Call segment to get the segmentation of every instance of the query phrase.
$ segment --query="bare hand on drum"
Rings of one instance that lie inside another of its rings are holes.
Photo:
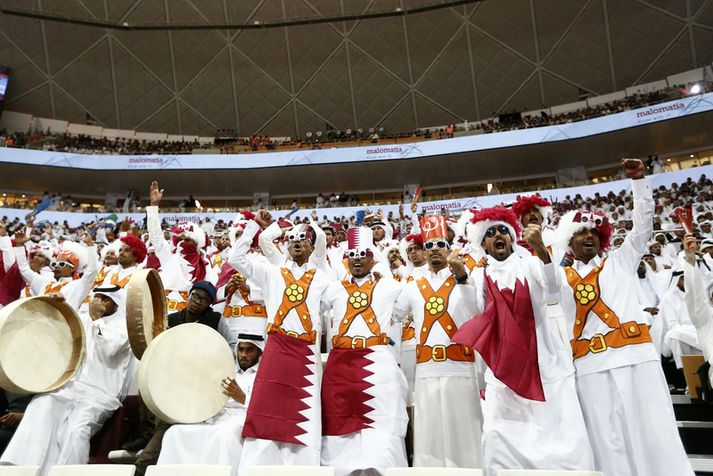
[[[24,413],[10,412],[0,417],[0,426],[7,428],[15,428],[19,424],[23,417]]]
[[[227,377],[221,381],[221,385],[223,394],[229,396],[234,400],[239,403],[244,404],[246,399],[246,395],[245,394],[237,383],[234,378]]]

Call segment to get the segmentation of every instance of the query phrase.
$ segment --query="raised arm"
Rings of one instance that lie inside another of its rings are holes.
[[[253,239],[260,229],[260,225],[253,220],[250,220],[245,227],[241,237],[236,241],[228,260],[228,264],[240,273],[256,282],[258,286],[264,289],[270,285],[270,265],[266,264],[258,263],[248,259],[247,254],[249,252]]]
[[[42,287],[48,279],[44,277],[39,273],[34,272],[30,267],[26,257],[25,243],[30,240],[23,228],[15,234],[15,244],[14,251],[15,259],[18,265],[18,269],[25,283],[29,285],[33,295],[38,295],[42,293]]]
[[[282,236],[282,231],[277,222],[273,220],[270,224],[267,220],[270,215],[260,212],[259,215],[261,220],[267,225],[258,238],[259,246],[269,263],[280,266],[285,261],[286,257],[275,245],[274,241]]]
[[[96,248],[89,234],[85,233],[82,240],[87,247],[87,264],[82,276],[78,281],[77,288],[73,290],[70,296],[65,296],[68,303],[76,309],[79,309],[81,305],[91,290],[95,282],[98,271],[98,262]]]
[[[154,248],[154,252],[161,262],[166,262],[171,256],[170,244],[164,238],[159,215],[159,205],[165,189],[160,189],[157,181],[153,181],[150,186],[149,192],[151,205],[146,207],[147,221],[147,229],[149,236],[149,242]]]
[[[684,269],[685,295],[685,300],[691,320],[696,328],[696,329],[713,328],[713,307],[710,305],[703,276],[696,263],[696,257],[697,245],[695,237],[691,235],[686,235],[683,242],[685,257]]]
[[[634,205],[632,216],[633,220],[633,228],[627,235],[617,255],[617,259],[625,260],[627,267],[635,271],[643,254],[647,252],[647,244],[653,232],[653,218],[655,206],[650,185],[644,175],[644,165],[639,159],[624,159],[623,168],[626,174],[631,178],[631,182]]]

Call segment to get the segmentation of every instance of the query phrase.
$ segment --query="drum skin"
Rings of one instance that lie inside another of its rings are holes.
[[[139,387],[142,398],[149,409],[159,418],[168,423],[198,423],[215,416],[224,406],[229,398],[222,393],[221,382],[225,377],[234,377],[236,368],[230,347],[224,337],[208,326],[196,323],[185,323],[164,331],[151,342],[144,353],[139,365]]]
[[[18,394],[32,394],[49,392],[58,389],[72,378],[82,365],[85,355],[85,336],[82,321],[72,307],[63,300],[48,296],[38,296],[15,301],[0,310],[0,387],[10,392]]]
[[[135,356],[140,360],[149,343],[167,327],[167,312],[164,288],[158,272],[153,269],[142,269],[133,274],[127,286],[126,313],[127,327],[130,346]]]

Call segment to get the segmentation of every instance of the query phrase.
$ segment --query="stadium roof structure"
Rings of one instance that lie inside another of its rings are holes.
[[[588,95],[601,95],[713,63],[713,2],[706,0],[483,0],[479,1],[391,0],[111,0],[89,2],[81,0],[4,0],[0,6],[0,65],[12,68],[6,108],[74,122],[94,121],[106,127],[185,134],[211,135],[218,129],[233,129],[241,136],[260,134],[301,137],[308,131],[381,127],[395,132],[455,122],[480,120],[499,114],[573,102]]]

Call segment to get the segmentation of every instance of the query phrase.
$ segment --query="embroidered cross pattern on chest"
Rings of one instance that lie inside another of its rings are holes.
[[[285,291],[285,294],[290,302],[301,302],[304,298],[304,288],[297,284],[293,283],[288,286]]]

